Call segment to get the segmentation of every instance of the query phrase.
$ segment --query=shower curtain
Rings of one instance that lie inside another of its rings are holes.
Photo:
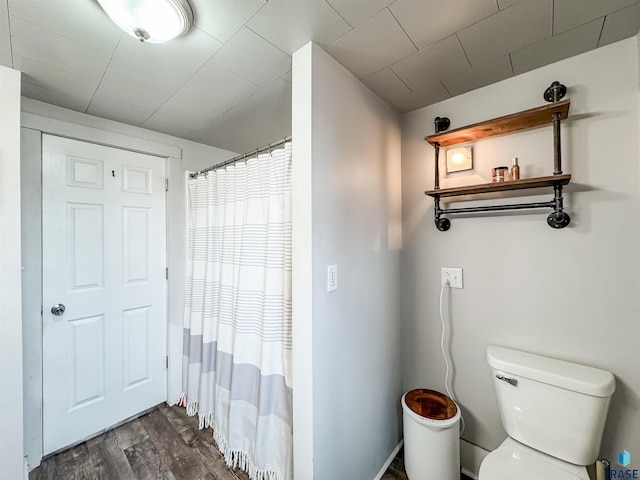
[[[289,480],[293,479],[292,430],[291,231],[291,141],[281,148],[188,180],[189,208],[187,282],[184,323],[183,392],[180,401],[190,415],[199,414],[200,427],[211,426],[215,440],[228,465],[244,469],[253,480]]]

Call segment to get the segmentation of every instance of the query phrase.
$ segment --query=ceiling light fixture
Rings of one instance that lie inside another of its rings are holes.
[[[123,31],[142,42],[157,43],[163,43],[185,33],[191,28],[194,19],[193,12],[187,0],[97,0],[103,9],[109,16]]]

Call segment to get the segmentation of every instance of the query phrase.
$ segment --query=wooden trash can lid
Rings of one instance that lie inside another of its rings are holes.
[[[454,417],[457,412],[457,407],[450,397],[439,392],[427,389],[415,389],[407,393],[405,397],[405,403],[413,412],[423,417],[434,420],[446,420]]]

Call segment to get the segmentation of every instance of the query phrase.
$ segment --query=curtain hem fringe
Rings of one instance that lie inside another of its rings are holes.
[[[193,401],[189,402],[187,399],[187,394],[183,392],[180,396],[178,401],[178,405],[186,408],[186,412],[188,416],[194,416],[197,414],[199,418],[199,429],[209,428],[213,428],[213,437],[220,452],[223,456],[227,465],[232,468],[239,468],[248,473],[249,477],[253,480],[288,480],[279,472],[268,470],[262,470],[255,466],[248,453],[236,450],[231,450],[228,446],[223,434],[216,424],[214,412],[204,414],[198,411],[198,401]]]

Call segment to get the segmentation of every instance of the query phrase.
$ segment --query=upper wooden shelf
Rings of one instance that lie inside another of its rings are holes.
[[[534,127],[546,124],[551,123],[553,119],[553,114],[560,113],[560,119],[567,119],[570,104],[570,100],[568,99],[509,115],[485,121],[453,130],[432,135],[425,137],[425,140],[432,145],[438,143],[443,147],[480,139]]]
[[[501,182],[454,187],[425,191],[425,195],[436,198],[457,196],[496,192],[534,188],[553,186],[558,184],[563,185],[568,184],[571,178],[570,174],[555,175]]]

